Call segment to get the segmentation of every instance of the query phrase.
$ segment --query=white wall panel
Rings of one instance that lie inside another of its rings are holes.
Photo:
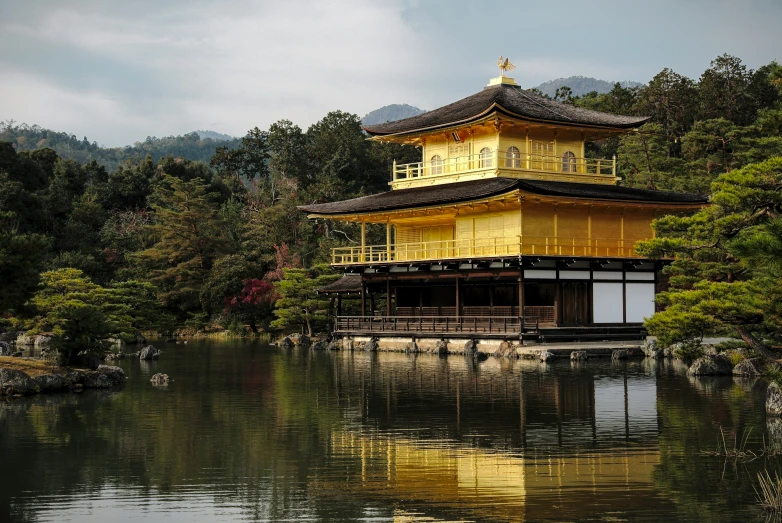
[[[590,271],[586,270],[561,270],[559,273],[559,278],[562,279],[586,279],[586,280],[590,279]]]
[[[646,281],[654,281],[655,277],[655,273],[651,272],[627,272],[625,276],[625,280]]]
[[[654,283],[626,283],[626,320],[628,323],[643,322],[645,317],[649,317],[654,314],[655,308],[654,299],[655,295],[654,291],[655,287]]]
[[[623,283],[611,283],[595,282],[593,285],[593,309],[594,323],[621,323],[624,321],[623,308]]]
[[[593,274],[593,278],[596,280],[623,280],[623,273],[618,271],[595,271]]]
[[[524,278],[537,279],[556,279],[557,275],[555,270],[524,270]]]

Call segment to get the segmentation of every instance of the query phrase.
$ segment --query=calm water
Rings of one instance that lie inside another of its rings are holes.
[[[122,391],[43,396],[0,404],[0,521],[165,521],[193,523],[219,521],[762,521],[753,490],[758,470],[779,470],[777,458],[740,463],[700,453],[717,447],[721,430],[749,435],[748,448],[756,450],[776,437],[767,427],[763,407],[765,384],[722,379],[690,380],[675,363],[593,361],[576,367],[567,362],[545,365],[492,359],[477,365],[460,357],[288,351],[253,343],[192,342],[187,345],[166,345],[160,362],[122,361],[130,380]],[[153,388],[148,379],[155,372],[167,372],[175,381],[166,388]]]

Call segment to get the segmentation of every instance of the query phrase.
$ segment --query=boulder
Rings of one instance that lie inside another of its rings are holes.
[[[674,348],[670,346],[666,347],[663,351],[663,356],[666,358],[670,359],[674,357]]]
[[[49,347],[53,340],[52,336],[44,335],[39,335],[34,338],[34,347],[38,349]]]
[[[168,375],[161,373],[157,373],[151,377],[150,381],[153,385],[158,386],[166,386],[172,381]]]
[[[149,345],[141,350],[139,354],[139,360],[153,360],[159,358],[159,352],[153,345]]]
[[[0,342],[12,343],[15,342],[18,337],[20,333],[19,333],[15,331],[6,331],[8,332],[4,332],[0,333]]]
[[[555,354],[548,351],[544,350],[539,353],[539,361],[542,362],[549,362],[556,358]]]
[[[771,382],[768,387],[766,393],[766,410],[767,416],[779,417],[782,416],[782,390],[776,382]]]
[[[572,361],[576,361],[580,362],[583,361],[587,361],[588,357],[588,356],[587,352],[582,350],[583,351],[572,351],[570,355],[570,360]]]
[[[496,357],[515,357],[515,349],[511,343],[506,341],[500,342],[499,348],[492,354]]]
[[[343,347],[343,343],[341,339],[337,338],[333,339],[328,345],[328,350],[334,351],[341,350]]]
[[[369,352],[377,352],[379,348],[378,341],[376,338],[371,338],[369,341],[364,344],[363,349],[364,351]]]
[[[45,374],[32,378],[41,393],[60,392],[70,390],[72,386],[72,382],[66,375],[54,374]]]
[[[84,372],[79,370],[69,370],[63,377],[69,382],[71,387],[81,386],[83,382],[84,378]]]
[[[630,356],[630,351],[625,349],[617,349],[612,351],[611,358],[612,361],[625,360]]]
[[[311,349],[314,350],[318,351],[323,350],[327,350],[329,347],[328,343],[324,341],[317,341],[311,345]]]
[[[0,394],[11,395],[26,395],[38,393],[40,389],[30,376],[21,371],[13,369],[0,369]]]
[[[11,356],[13,352],[13,351],[9,343],[5,341],[0,341],[0,356]]]
[[[13,357],[22,357],[23,353],[22,351],[17,351],[12,354]]]
[[[642,347],[642,351],[646,357],[654,359],[664,355],[663,350],[658,347],[656,340],[646,339]]]
[[[724,376],[731,375],[733,370],[733,366],[727,357],[720,355],[705,355],[695,360],[686,373],[690,376]]]
[[[116,366],[100,365],[97,370],[100,374],[101,373],[107,377],[111,383],[111,386],[116,386],[123,385],[126,380],[126,376],[124,372],[121,368]]]
[[[464,348],[464,354],[468,356],[470,356],[474,355],[477,351],[477,342],[474,340],[469,340],[465,343]]]
[[[305,350],[309,349],[310,348],[312,344],[311,340],[308,336],[304,335],[301,335],[297,341],[296,345]]]
[[[294,341],[292,340],[290,336],[286,336],[286,337],[282,339],[279,343],[279,346],[284,349],[292,349],[295,345]]]
[[[477,361],[484,361],[488,359],[488,354],[485,353],[481,351],[475,351],[473,355],[474,359]]]
[[[439,355],[447,355],[449,351],[448,350],[448,343],[443,340],[438,340],[435,345],[434,352]]]
[[[732,374],[736,376],[756,377],[762,375],[761,368],[762,370],[762,363],[760,360],[752,359],[746,359],[739,362],[733,369]]]
[[[110,353],[106,355],[105,360],[106,361],[120,360],[125,358],[126,354],[121,351],[117,353]]]
[[[33,346],[34,342],[33,337],[29,336],[24,332],[20,332],[16,339],[16,347],[22,347]]]

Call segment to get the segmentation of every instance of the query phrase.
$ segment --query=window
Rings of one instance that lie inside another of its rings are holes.
[[[576,159],[574,153],[568,151],[563,154],[562,161],[562,172],[576,172]]]
[[[431,157],[431,175],[438,175],[443,173],[443,161],[440,155],[435,155]]]
[[[491,148],[485,147],[480,150],[480,168],[489,168],[493,166],[492,155],[493,157]]]
[[[507,149],[506,156],[506,167],[515,168],[521,168],[520,154],[519,150],[516,146],[511,146]]]

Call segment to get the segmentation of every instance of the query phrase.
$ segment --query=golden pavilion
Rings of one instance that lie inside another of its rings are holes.
[[[643,336],[642,321],[655,312],[655,294],[659,288],[662,263],[638,256],[633,244],[653,236],[651,222],[661,214],[693,212],[707,203],[705,196],[617,186],[616,159],[586,158],[585,143],[636,131],[648,118],[616,115],[584,109],[543,97],[523,89],[503,72],[479,92],[438,109],[398,121],[363,127],[371,139],[420,147],[421,162],[393,165],[389,191],[350,200],[302,206],[310,217],[358,223],[361,228],[361,245],[333,249],[332,265],[346,274],[343,279],[322,290],[339,298],[349,293],[361,298],[361,314],[344,317],[338,310],[335,326],[337,335],[385,337],[519,339],[631,339]],[[385,244],[366,245],[367,224],[385,225]]]

